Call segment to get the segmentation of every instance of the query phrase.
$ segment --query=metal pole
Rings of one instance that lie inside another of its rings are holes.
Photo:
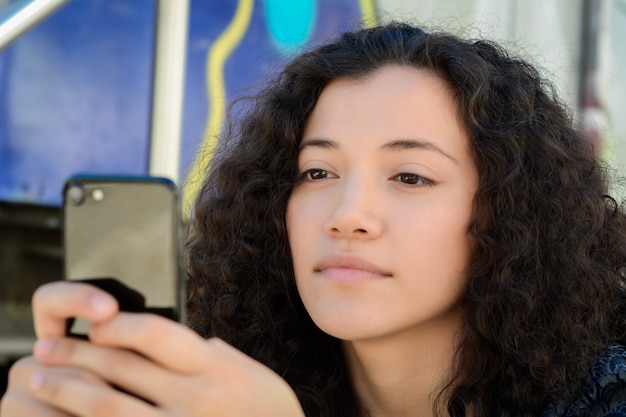
[[[578,117],[580,126],[598,154],[602,148],[606,118],[606,110],[601,103],[598,90],[598,55],[601,14],[604,0],[583,0],[581,52],[580,77],[578,107]]]
[[[45,19],[70,0],[33,0],[28,2],[23,2],[23,6],[17,7],[13,13],[10,13],[8,17],[0,21],[0,50],[4,49],[20,36],[37,24]]]
[[[149,174],[157,176],[164,176],[178,183],[179,173],[184,87],[187,41],[189,0],[160,0],[158,4],[157,33],[154,81]]]

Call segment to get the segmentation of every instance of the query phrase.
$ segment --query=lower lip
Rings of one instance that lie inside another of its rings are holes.
[[[360,269],[348,268],[334,267],[324,269],[318,272],[323,276],[333,281],[348,283],[374,280],[386,278],[387,276],[374,273]]]

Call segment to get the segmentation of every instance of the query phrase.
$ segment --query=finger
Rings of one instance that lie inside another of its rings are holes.
[[[21,359],[10,369],[9,376],[9,384],[6,396],[2,402],[2,412],[0,415],[4,417],[15,416],[24,416],[67,417],[71,415],[68,412],[58,409],[52,405],[44,402],[34,396],[30,388],[32,378],[36,375],[51,371],[51,368],[40,364],[34,357],[30,356]],[[107,385],[94,374],[76,368],[58,367],[53,369],[56,374],[70,377],[85,383]]]
[[[87,383],[83,380],[58,372],[53,368],[44,373],[36,374],[31,381],[30,388],[34,396],[44,402],[79,417],[139,416],[146,417],[158,417],[158,409],[143,401],[114,389],[108,385]]]
[[[31,388],[29,388],[32,378],[36,375],[48,372],[52,369],[57,373],[71,377],[75,379],[79,379],[86,383],[95,384],[107,384],[103,380],[93,373],[88,372],[79,368],[63,366],[56,366],[52,367],[48,365],[43,365],[34,357],[29,357],[24,360],[24,365],[10,370],[10,384],[19,381],[15,384],[20,386],[20,391],[29,392]]]
[[[5,394],[0,401],[0,416],[7,417],[35,416],[46,417],[71,417],[68,413],[64,412],[44,403],[33,397],[29,390],[29,384],[31,379],[35,374],[44,370],[44,367],[37,362],[34,357],[30,356],[19,359],[12,367],[9,372],[8,379],[9,384]]]
[[[65,335],[67,319],[75,317],[82,318],[95,323],[109,320],[118,310],[117,301],[109,294],[93,286],[82,283],[61,281],[45,284],[35,291],[32,301],[35,331],[39,338],[53,338]]]
[[[181,373],[194,373],[201,369],[205,369],[210,362],[206,351],[204,339],[188,328],[181,324],[162,317],[150,314],[127,313],[121,312],[110,321],[90,326],[89,337],[92,342],[99,345],[130,349],[143,355],[171,371]]]
[[[49,417],[73,417],[66,412],[40,401],[29,395],[26,395],[14,393],[8,393],[0,400],[0,416],[5,417],[19,417],[26,416]]]
[[[155,364],[155,363],[136,353],[128,350],[105,347],[81,340],[68,338],[64,338],[56,340],[42,339],[37,341],[34,347],[34,356],[42,363],[49,366],[78,367],[92,372],[108,382],[129,392],[158,405],[164,393],[172,390],[174,380],[177,376]]]

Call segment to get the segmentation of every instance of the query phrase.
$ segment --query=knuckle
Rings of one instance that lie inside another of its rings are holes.
[[[82,370],[76,369],[72,369],[68,371],[69,375],[75,380],[79,382],[84,385],[91,385],[91,386],[99,384],[101,380],[97,376],[90,372]]]
[[[115,351],[107,354],[103,359],[107,364],[107,374],[116,375],[120,375],[137,372],[141,372],[142,368],[139,366],[134,353],[126,351]]]
[[[95,417],[107,417],[121,415],[121,411],[119,404],[114,396],[110,394],[103,394],[95,396],[89,401],[88,410],[88,415]]]
[[[153,345],[162,342],[163,327],[161,322],[155,318],[147,314],[137,314],[134,318],[136,321],[136,331],[130,335],[138,345]]]

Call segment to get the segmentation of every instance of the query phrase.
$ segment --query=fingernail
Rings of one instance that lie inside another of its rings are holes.
[[[96,312],[100,314],[104,314],[110,312],[115,306],[114,301],[110,297],[103,294],[95,294],[91,299],[91,306]]]
[[[37,374],[32,377],[32,378],[30,382],[30,388],[34,391],[40,391],[44,383],[45,378],[43,374]]]
[[[46,358],[51,356],[54,347],[54,343],[50,340],[42,339],[38,339],[35,343],[33,351],[36,357],[42,358]]]

